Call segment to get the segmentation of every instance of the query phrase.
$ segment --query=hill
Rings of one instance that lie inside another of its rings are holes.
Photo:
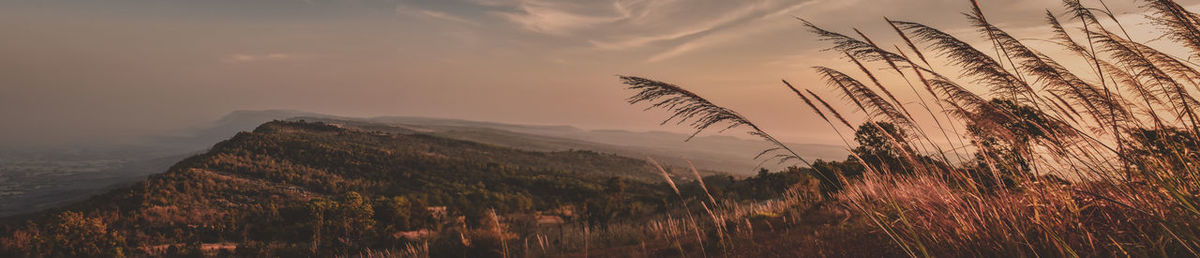
[[[106,225],[98,234],[119,235],[121,239],[96,252],[147,250],[155,246],[199,242],[244,242],[248,240],[290,244],[307,242],[314,232],[302,237],[279,230],[304,228],[315,219],[310,211],[317,205],[346,206],[350,202],[389,202],[403,207],[405,220],[388,225],[393,232],[429,226],[429,219],[409,220],[409,211],[419,206],[422,215],[426,206],[443,207],[451,215],[477,217],[489,210],[501,213],[551,211],[582,207],[590,200],[619,185],[620,191],[629,193],[626,205],[638,203],[644,213],[654,210],[669,188],[653,186],[651,182],[661,180],[644,161],[589,151],[534,152],[433,136],[395,127],[386,127],[389,131],[371,131],[318,122],[275,121],[261,125],[252,132],[244,132],[213,146],[208,152],[188,158],[174,165],[165,173],[152,176],[142,182],[68,206],[64,209],[30,217],[33,224],[10,224],[5,232],[37,232],[53,234],[55,229],[36,225],[60,225],[82,220]],[[45,253],[63,247],[32,245]],[[87,255],[100,253],[63,253],[62,255]],[[328,246],[332,250],[349,247],[343,245]]]
[[[666,132],[635,132],[616,130],[586,130],[568,126],[538,126],[435,118],[397,117],[353,118],[290,110],[244,110],[232,112],[205,126],[147,138],[139,142],[120,145],[57,149],[38,151],[32,150],[0,152],[0,217],[28,213],[55,207],[137,182],[152,174],[164,171],[177,161],[205,150],[213,144],[272,120],[319,121],[390,131],[395,127],[445,138],[469,141],[538,152],[568,152],[574,150],[585,150],[638,158],[651,156],[667,165],[686,166],[688,160],[708,175],[717,171],[738,176],[754,175],[759,164],[752,156],[767,146],[764,142],[725,136],[701,136],[685,143],[686,135]],[[833,160],[844,158],[845,151],[836,146],[791,144],[801,154]],[[773,161],[761,165],[769,169],[781,169]]]
[[[555,151],[573,149],[593,150],[633,157],[652,156],[670,164],[683,165],[690,160],[699,168],[728,172],[740,176],[754,175],[760,167],[775,170],[784,169],[786,164],[756,161],[754,155],[772,146],[764,141],[717,135],[702,135],[685,142],[689,135],[662,131],[640,132],[621,130],[587,130],[569,126],[539,126],[418,117],[378,117],[365,119],[368,121],[420,128],[447,137],[540,151]],[[845,158],[848,154],[843,147],[831,145],[786,143],[803,156],[810,159],[840,160]]]
[[[718,135],[702,135],[686,141],[688,134],[656,131],[652,132],[640,132],[607,129],[601,130],[590,130],[561,125],[532,125],[440,118],[401,116],[361,117],[348,117],[293,110],[240,110],[232,112],[207,126],[179,132],[169,137],[160,137],[146,141],[148,146],[155,146],[175,152],[200,150],[215,142],[228,138],[239,132],[253,129],[257,125],[274,120],[300,120],[344,123],[369,123],[400,127],[444,137],[485,143],[534,151],[552,151],[587,150],[617,154],[630,157],[652,156],[669,164],[686,165],[685,160],[690,160],[699,168],[726,172],[741,176],[753,175],[761,167],[771,170],[781,169],[786,166],[772,162],[762,163],[753,156],[771,145],[761,140]],[[787,143],[799,153],[809,159],[842,160],[849,154],[840,145]]]

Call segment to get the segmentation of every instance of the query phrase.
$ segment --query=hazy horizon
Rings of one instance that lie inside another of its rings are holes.
[[[824,124],[805,122],[816,118],[778,82],[784,78],[804,88],[829,90],[808,67],[838,63],[793,15],[844,33],[856,27],[885,42],[894,35],[880,17],[922,22],[959,35],[975,35],[959,12],[969,10],[968,1],[831,1],[687,1],[683,0],[558,2],[537,0],[373,1],[131,1],[40,1],[0,0],[0,56],[0,122],[0,146],[39,146],[122,140],[202,126],[234,110],[288,109],[356,117],[400,115],[544,125],[567,125],[592,129],[688,132],[680,126],[658,126],[666,113],[624,103],[630,93],[621,86],[617,74],[645,76],[686,86],[722,105],[738,110],[787,142],[839,144]],[[1042,22],[1045,8],[1061,14],[1060,0],[1022,0],[1018,1],[981,1],[995,22],[1023,38],[1047,34]],[[1107,1],[1123,17],[1137,17],[1140,11],[1132,1]],[[1135,33],[1135,40],[1152,40]],[[1199,1],[1181,1],[1191,6]]]
[[[307,117],[318,119],[343,119],[367,121],[375,121],[385,119],[379,123],[387,124],[388,118],[411,119],[429,119],[445,121],[463,121],[469,123],[487,123],[506,126],[566,127],[591,133],[602,132],[626,132],[638,134],[671,134],[678,137],[663,140],[677,140],[681,143],[687,142],[687,135],[695,132],[689,129],[653,124],[640,128],[591,127],[566,124],[544,123],[526,123],[446,117],[437,117],[418,115],[391,115],[355,116],[287,109],[242,109],[229,112],[210,120],[199,121],[181,128],[173,128],[116,138],[93,139],[88,141],[80,141],[64,143],[0,146],[0,151],[30,151],[34,153],[45,152],[91,150],[110,151],[114,148],[142,146],[146,147],[168,145],[180,140],[191,140],[210,137],[212,133],[222,132],[232,125],[240,125],[254,118],[262,119],[261,124],[276,120],[303,119]],[[760,139],[748,134],[725,132],[707,132],[699,134],[696,139],[732,138],[742,140],[758,141]],[[788,142],[788,144],[821,145],[840,147],[841,145],[817,142]],[[257,124],[240,129],[250,131]],[[204,146],[215,143],[215,138],[213,142],[204,142]],[[223,138],[233,135],[219,136]]]

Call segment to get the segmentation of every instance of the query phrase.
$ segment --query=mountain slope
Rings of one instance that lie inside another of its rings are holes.
[[[725,172],[742,176],[754,175],[760,166],[773,170],[781,169],[790,164],[778,164],[754,159],[756,154],[772,146],[764,141],[717,135],[702,135],[687,141],[688,135],[668,132],[637,132],[621,130],[586,130],[570,126],[552,125],[529,125],[441,118],[393,116],[363,118],[347,117],[292,110],[239,110],[229,114],[207,127],[185,132],[179,132],[179,136],[159,138],[153,141],[162,148],[176,152],[198,150],[214,142],[230,137],[238,132],[253,129],[256,125],[274,120],[301,120],[346,123],[369,123],[400,127],[440,136],[535,151],[589,150],[617,154],[630,157],[652,156],[666,163],[685,166],[687,161],[692,161],[698,168]],[[848,155],[843,146],[788,143],[798,154],[811,159],[842,160]]]
[[[250,111],[234,111],[205,127],[175,133],[171,136],[154,137],[135,144],[94,148],[72,155],[62,151],[45,152],[31,158],[0,153],[0,216],[29,213],[77,200],[143,179],[148,175],[162,171],[183,157],[204,151],[214,143],[231,137],[242,131],[252,130],[260,124],[274,120],[300,120],[332,122],[370,130],[393,131],[407,129],[406,133],[418,132],[424,134],[539,152],[560,152],[574,150],[587,150],[641,159],[650,156],[667,165],[686,166],[689,161],[706,174],[718,171],[739,176],[753,175],[760,162],[753,159],[754,155],[768,146],[765,142],[725,136],[701,136],[684,143],[686,135],[662,132],[634,132],[615,130],[586,130],[568,126],[523,125],[436,118],[400,117],[353,118],[290,110],[272,110]],[[807,157],[840,160],[846,155],[841,147],[814,144],[808,145],[792,144],[798,152]],[[768,161],[760,165],[778,171],[780,165]],[[102,168],[91,165],[82,168],[77,164],[112,164]],[[32,162],[37,166],[26,166]]]
[[[524,151],[420,134],[383,133],[354,130],[323,123],[277,121],[264,124],[253,132],[240,133],[229,140],[217,144],[209,152],[189,158],[177,164],[164,174],[153,176],[146,182],[134,187],[152,194],[149,199],[167,199],[142,204],[147,205],[180,205],[170,195],[186,200],[223,199],[222,196],[206,196],[247,188],[251,185],[264,186],[253,191],[240,191],[239,198],[263,200],[274,198],[290,199],[357,191],[388,196],[412,194],[429,195],[432,202],[450,202],[457,193],[473,191],[472,187],[482,184],[487,190],[518,191],[520,187],[508,183],[517,178],[534,180],[559,179],[574,181],[568,184],[585,185],[589,178],[594,181],[613,176],[627,177],[647,181],[657,180],[658,176],[652,173],[643,161],[606,154],[583,151],[546,153]],[[196,191],[208,187],[227,187],[220,185],[205,185],[206,180],[222,181],[244,186]]]
[[[54,235],[56,226],[42,228],[35,225],[60,225],[81,219],[98,221],[106,233],[120,235],[124,241],[111,248],[149,248],[156,245],[196,242],[257,241],[304,243],[304,238],[290,239],[287,232],[275,232],[289,227],[306,228],[314,218],[310,210],[334,199],[334,208],[348,200],[383,202],[393,199],[445,207],[452,214],[477,215],[488,209],[503,212],[533,212],[583,206],[587,201],[612,189],[615,177],[628,178],[619,187],[635,202],[650,208],[667,196],[666,188],[649,183],[660,179],[644,161],[588,151],[534,152],[427,135],[388,126],[389,132],[359,130],[326,123],[276,121],[261,125],[252,132],[244,132],[213,146],[208,152],[188,158],[172,166],[166,173],[154,175],[142,182],[66,207],[69,213],[50,212],[32,217],[37,224],[11,224],[2,229],[4,233],[35,232]],[[246,236],[247,232],[266,232],[267,240]],[[396,230],[412,227],[412,222],[395,225]],[[52,250],[68,250],[49,245]],[[264,217],[279,220],[263,222]]]

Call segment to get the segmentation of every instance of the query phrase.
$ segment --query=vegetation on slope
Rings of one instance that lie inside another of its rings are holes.
[[[256,242],[282,252],[342,253],[367,247],[393,247],[385,241],[395,232],[440,228],[427,206],[444,206],[450,218],[465,215],[472,224],[488,211],[508,213],[580,208],[617,185],[630,194],[622,200],[630,215],[658,210],[666,189],[653,187],[649,182],[662,179],[648,172],[644,161],[585,151],[542,153],[517,150],[417,134],[390,134],[345,129],[331,124],[276,121],[215,145],[209,152],[183,160],[166,172],[126,189],[115,191],[67,208],[65,212],[47,212],[47,218],[7,227],[3,249],[8,252],[52,255],[111,255],[144,252],[151,246],[199,243],[252,243],[238,248],[253,247]]]

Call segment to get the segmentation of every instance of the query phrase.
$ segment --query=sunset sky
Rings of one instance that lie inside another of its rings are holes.
[[[0,0],[0,85],[0,146],[61,144],[124,139],[200,126],[236,109],[290,109],[349,116],[409,115],[534,124],[572,125],[587,128],[685,131],[679,127],[659,127],[664,112],[643,112],[644,106],[629,106],[623,100],[632,93],[624,89],[615,75],[623,74],[644,76],[683,85],[760,123],[766,129],[791,142],[840,143],[780,82],[780,78],[830,96],[837,96],[808,68],[815,65],[842,65],[836,54],[818,51],[827,46],[809,35],[793,15],[833,30],[848,32],[855,26],[891,45],[895,36],[882,17],[925,23],[965,37],[974,37],[961,13],[970,10],[967,0],[824,0],[790,1],[669,0],[651,1],[438,0],[420,1],[359,0],[110,0],[104,1]],[[1045,9],[1062,13],[1058,0],[982,0],[989,19],[1020,37],[1037,38],[1049,32],[1043,25]],[[1108,0],[1109,6],[1136,25],[1140,10],[1132,0]],[[1134,34],[1135,40],[1146,41],[1153,38]],[[1049,45],[1046,53],[1060,50]],[[1180,1],[1191,6],[1200,1]]]

